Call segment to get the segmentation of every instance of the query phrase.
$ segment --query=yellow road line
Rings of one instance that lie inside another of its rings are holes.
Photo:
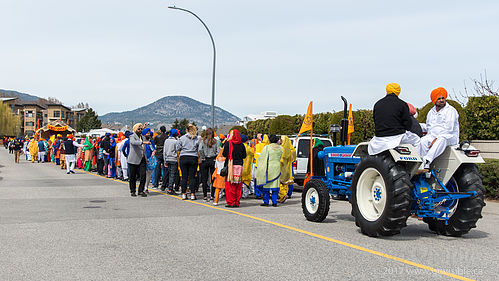
[[[190,200],[184,200],[186,202],[203,206],[222,211],[231,213],[266,223],[290,230],[328,241],[351,248],[368,253],[392,260],[399,262],[442,275],[460,280],[473,281],[473,279],[468,278],[431,267],[408,260],[373,250],[360,246],[328,237],[290,226],[268,220],[250,215],[231,210],[210,205],[203,203]],[[170,195],[161,191],[151,190],[150,191],[158,193],[181,200],[179,196]],[[109,178],[85,171],[82,171],[88,174],[108,179]],[[127,184],[125,182],[114,179],[110,179],[123,184]]]

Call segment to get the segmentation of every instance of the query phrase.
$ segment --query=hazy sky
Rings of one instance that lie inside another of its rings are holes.
[[[0,0],[0,88],[20,91],[44,97],[53,96],[70,106],[82,101],[87,102],[101,115],[109,112],[134,109],[168,95],[186,95],[206,103],[211,103],[212,46],[204,27],[191,14],[166,8],[172,4],[192,10],[202,18],[212,31],[217,47],[216,105],[228,110],[239,116],[269,110],[284,114],[305,113],[309,101],[314,100],[314,113],[341,109],[340,95],[344,95],[353,105],[354,109],[369,108],[385,94],[385,84],[398,81],[402,88],[401,97],[419,107],[428,102],[430,91],[440,85],[450,90],[462,90],[464,80],[478,76],[486,69],[490,79],[497,80],[499,73],[499,1],[335,1],[331,0],[301,1],[233,1],[184,0],[180,1],[150,0]]]

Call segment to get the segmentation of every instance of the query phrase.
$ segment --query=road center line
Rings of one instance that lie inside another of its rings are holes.
[[[290,226],[268,220],[239,212],[202,203],[190,200],[182,200],[186,202],[199,205],[222,211],[231,213],[269,224],[304,234],[321,239],[361,251],[399,262],[442,275],[460,280],[473,281],[473,279],[468,278],[431,267],[408,260],[373,250],[360,246],[328,237]],[[150,191],[181,200],[179,196],[170,195],[161,191],[151,190]],[[103,176],[85,171],[83,172],[91,175],[109,179]],[[128,183],[115,179],[110,179],[123,185]]]

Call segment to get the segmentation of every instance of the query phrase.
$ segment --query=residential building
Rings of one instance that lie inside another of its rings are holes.
[[[47,123],[49,123],[55,121],[62,121],[66,123],[68,125],[72,127],[75,127],[73,114],[70,108],[61,104],[47,104]]]
[[[45,108],[37,104],[24,104],[22,114],[23,126],[23,130],[21,130],[24,135],[33,135],[37,128],[43,127],[43,111]]]
[[[74,128],[76,128],[76,125],[82,118],[88,110],[87,108],[74,108],[73,110],[72,108],[72,113],[73,117],[74,125],[71,126]]]
[[[2,100],[3,104],[7,104],[12,110],[15,114],[15,108],[14,108],[17,103],[17,97],[1,97],[0,100],[1,102]]]

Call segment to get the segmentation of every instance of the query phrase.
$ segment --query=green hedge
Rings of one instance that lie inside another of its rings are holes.
[[[495,140],[499,139],[499,96],[480,96],[478,97],[469,97],[465,110],[466,116],[466,126],[460,129],[465,132],[469,139],[491,140]]]
[[[483,184],[485,188],[486,192],[486,197],[494,199],[499,199],[499,160],[495,159],[485,159],[486,163],[478,165],[479,171],[483,179]]]

